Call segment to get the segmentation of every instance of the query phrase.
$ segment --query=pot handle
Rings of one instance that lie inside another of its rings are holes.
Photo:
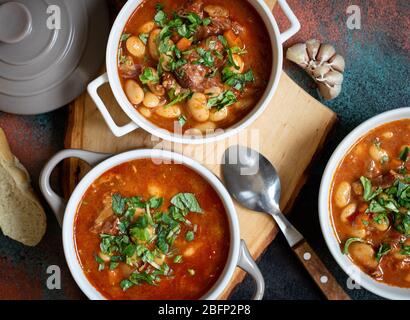
[[[254,300],[262,300],[264,294],[265,286],[265,282],[262,274],[256,263],[252,257],[248,249],[244,240],[241,240],[240,248],[240,252],[238,262],[238,266],[246,272],[249,273],[254,280],[256,284],[256,289],[254,294],[252,298]]]
[[[98,88],[109,81],[108,79],[108,75],[109,74],[105,73],[94,80],[88,85],[87,90],[91,98],[94,102],[101,113],[105,121],[114,135],[120,137],[129,133],[133,131],[138,128],[138,127],[133,121],[123,126],[118,126],[114,121],[112,117],[104,103],[98,93]]]
[[[298,19],[287,3],[286,0],[278,0],[278,3],[285,15],[287,17],[291,24],[290,28],[280,34],[280,41],[282,44],[285,42],[299,31],[301,26],[299,21]]]
[[[80,150],[72,149],[68,149],[59,152],[52,157],[46,164],[42,170],[40,176],[39,182],[41,191],[45,198],[48,203],[52,209],[61,227],[63,219],[66,204],[64,199],[56,194],[52,189],[50,183],[50,177],[52,172],[57,165],[63,160],[69,158],[79,158],[85,161],[92,166],[93,166],[112,155],[108,154],[98,153]]]

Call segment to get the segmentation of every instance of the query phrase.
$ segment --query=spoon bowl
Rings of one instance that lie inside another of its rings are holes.
[[[299,232],[280,211],[280,201],[281,187],[279,175],[271,162],[258,152],[252,149],[239,145],[235,145],[228,148],[225,152],[223,158],[222,174],[227,188],[231,195],[235,199],[243,206],[251,210],[268,214],[272,216],[285,237],[289,245],[325,295],[329,299],[337,299],[350,300],[348,296],[330,273],[310,246]]]

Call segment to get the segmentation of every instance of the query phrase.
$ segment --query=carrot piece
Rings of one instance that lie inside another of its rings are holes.
[[[188,49],[189,49],[190,45],[191,47],[192,41],[186,38],[181,38],[177,43],[176,45],[177,47],[180,51],[184,51]]]
[[[243,43],[241,38],[235,35],[235,33],[231,30],[229,30],[224,33],[225,40],[226,39],[228,43],[228,44],[231,48],[234,47],[244,48],[243,47]]]

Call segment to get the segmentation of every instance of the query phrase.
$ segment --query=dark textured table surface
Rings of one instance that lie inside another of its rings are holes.
[[[319,0],[315,1],[301,0],[288,0],[302,24],[302,30],[284,46],[314,38],[333,44],[346,59],[347,65],[343,90],[338,98],[330,102],[322,102],[338,113],[340,121],[322,153],[312,166],[311,175],[289,216],[291,221],[302,232],[337,279],[354,299],[376,299],[377,297],[363,289],[346,289],[347,277],[330,255],[320,231],[317,210],[317,199],[321,175],[328,159],[336,146],[346,134],[363,121],[381,112],[395,108],[409,106],[410,94],[409,42],[410,6],[409,0],[377,0],[369,1],[359,0],[354,3],[361,9],[361,30],[350,30],[345,23],[349,15],[345,12],[352,2],[345,0]],[[0,234],[0,298],[75,299],[84,297],[73,281],[65,263],[61,240],[61,231],[51,211],[47,207],[48,225],[46,236],[36,248],[26,247]],[[13,151],[30,172],[36,189],[39,172],[49,157],[63,147],[67,107],[38,116],[18,116],[0,113],[0,125],[6,132]],[[265,299],[322,299],[322,295],[292,253],[283,237],[279,235],[258,262],[266,281]],[[295,66],[285,62],[285,71],[313,96],[319,99],[312,81]],[[61,266],[62,290],[48,290],[45,285],[47,277],[46,269],[50,265]],[[244,299],[251,297],[253,285],[248,277],[235,291],[232,298]],[[274,14],[283,29],[288,24],[279,9],[275,7]]]

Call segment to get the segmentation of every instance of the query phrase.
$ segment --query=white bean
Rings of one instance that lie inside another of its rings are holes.
[[[334,196],[334,198],[335,202],[338,207],[342,208],[348,205],[350,201],[351,193],[351,186],[348,182],[344,181],[337,186]]]
[[[158,106],[159,104],[159,98],[154,94],[150,92],[146,92],[143,100],[143,104],[147,107],[150,108],[154,108]]]
[[[206,122],[195,125],[195,129],[197,129],[204,133],[212,131],[216,129],[216,124],[213,122],[208,121]]]
[[[371,222],[372,226],[378,230],[379,231],[385,231],[389,228],[390,224],[388,218],[386,218],[379,221],[380,223],[375,222],[377,221],[372,220]]]
[[[379,162],[385,161],[385,159],[388,159],[388,154],[385,150],[380,147],[378,147],[374,144],[372,144],[369,149],[369,153],[372,159]]]
[[[138,107],[138,111],[146,118],[147,118],[151,117],[152,113],[151,110],[143,106],[139,106],[141,107]]]
[[[223,90],[219,87],[215,86],[216,87],[207,88],[209,89],[204,90],[204,94],[208,97],[215,97],[219,95],[222,91]]]
[[[219,110],[215,109],[217,108],[213,108],[210,110],[209,119],[211,121],[212,121],[216,122],[224,120],[228,115],[228,108],[226,107],[223,108]]]
[[[128,98],[132,104],[137,105],[141,103],[143,101],[144,97],[144,92],[143,90],[137,82],[131,79],[130,79],[126,81],[125,86],[125,92]]]
[[[208,5],[204,7],[204,11],[211,17],[229,17],[229,13],[228,9],[225,8],[220,6],[214,5]]]
[[[188,109],[195,120],[199,122],[204,122],[208,120],[209,116],[209,110],[207,106],[207,101],[206,97],[203,93],[195,92],[192,96],[188,101],[187,105]]]
[[[348,205],[342,210],[340,217],[343,222],[348,222],[348,218],[355,213],[357,208],[357,204],[356,203],[352,203]]]
[[[179,117],[181,114],[181,107],[177,104],[170,106],[161,106],[159,107],[155,110],[156,114],[162,117],[170,119]]]
[[[355,242],[351,244],[349,248],[349,252],[351,256],[354,260],[367,267],[372,268],[376,268],[378,263],[377,262],[375,258],[375,254],[374,249],[368,244],[359,242]]]
[[[153,59],[158,61],[159,59],[159,52],[157,44],[157,39],[160,32],[160,29],[155,29],[151,31],[148,40],[148,44],[149,52],[151,56]]]
[[[393,137],[394,136],[393,132],[389,131],[385,132],[381,135],[385,138],[388,139],[389,139]]]
[[[136,36],[132,36],[126,40],[126,47],[129,53],[138,58],[142,58],[144,57],[146,48],[144,43],[137,37]]]
[[[363,238],[366,236],[366,231],[363,227],[359,227],[355,226],[357,227],[352,227],[350,228],[348,233],[350,237],[354,237]]]
[[[161,188],[161,187],[154,183],[149,183],[151,184],[148,184],[147,190],[150,196],[153,197],[157,197],[161,196],[163,192]]]
[[[150,21],[145,23],[138,28],[138,32],[141,33],[145,33],[145,34],[149,33],[154,29],[155,25],[154,21]]]
[[[231,66],[230,69],[232,72],[237,73],[242,73],[244,69],[244,62],[242,58],[237,54],[233,54],[232,57],[235,64],[235,66]]]

